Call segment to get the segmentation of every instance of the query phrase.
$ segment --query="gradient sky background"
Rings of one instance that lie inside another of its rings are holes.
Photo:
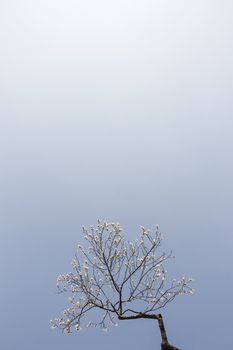
[[[159,349],[160,339],[157,325],[150,321],[123,322],[104,333],[99,330],[86,329],[80,333],[67,336],[49,328],[49,320],[63,312],[67,296],[56,296],[56,279],[58,274],[70,271],[70,262],[74,255],[76,245],[81,239],[81,226],[95,224],[97,218],[121,222],[128,238],[136,238],[141,224],[149,228],[159,223],[164,236],[164,250],[173,249],[177,259],[166,266],[172,277],[186,275],[194,277],[195,296],[179,297],[163,311],[170,341],[184,350],[217,350],[232,347],[232,295],[233,291],[232,270],[232,226],[233,164],[232,159],[233,63],[233,4],[231,0],[176,0],[84,0],[29,0],[0,0],[0,96],[0,176],[1,235],[0,240],[1,283],[0,294],[1,313],[0,322],[0,347],[5,350],[86,349]]]

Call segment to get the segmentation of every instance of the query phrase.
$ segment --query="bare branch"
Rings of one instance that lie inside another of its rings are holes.
[[[172,254],[159,253],[162,239],[158,224],[153,234],[142,226],[139,238],[134,241],[125,241],[120,224],[97,221],[96,227],[92,226],[88,229],[83,227],[84,238],[87,242],[86,248],[79,245],[75,257],[71,263],[74,272],[70,272],[59,276],[57,282],[58,291],[71,293],[69,300],[71,306],[65,309],[61,318],[55,318],[51,323],[53,328],[58,327],[69,334],[74,327],[79,332],[84,318],[89,312],[94,319],[99,314],[91,311],[95,310],[101,312],[100,320],[95,319],[87,325],[107,330],[110,325],[116,325],[115,319],[128,320],[144,318],[157,320],[161,323],[160,315],[154,312],[164,307],[177,296],[183,294],[192,294],[193,290],[189,285],[193,279],[183,277],[179,280],[173,280],[169,284],[167,280],[167,272],[163,266],[169,259],[173,258]]]

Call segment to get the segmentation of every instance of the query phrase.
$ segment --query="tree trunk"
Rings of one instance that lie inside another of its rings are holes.
[[[180,350],[180,349],[169,344],[161,344],[161,350]]]
[[[158,321],[161,335],[162,341],[161,346],[161,350],[180,350],[180,349],[169,344],[165,328],[162,316],[160,313],[158,316]]]
[[[119,320],[129,320],[142,319],[140,318],[147,319],[153,319],[158,321],[162,340],[161,346],[161,350],[182,350],[169,344],[165,328],[162,316],[161,314],[156,314],[152,315],[144,313],[139,313],[135,315],[126,316],[122,316],[120,313],[118,316]]]

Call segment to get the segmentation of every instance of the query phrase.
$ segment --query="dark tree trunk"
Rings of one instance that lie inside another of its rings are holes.
[[[169,344],[161,344],[161,350],[180,350],[180,349]]]
[[[144,318],[145,319],[153,319],[158,321],[160,331],[162,340],[161,346],[161,350],[182,350],[169,344],[165,328],[162,316],[161,314],[156,314],[152,315],[143,313],[139,313],[135,315],[126,316],[118,315],[119,320],[132,320]]]
[[[161,335],[162,341],[161,346],[161,350],[180,350],[180,349],[169,344],[165,328],[162,316],[160,313],[158,316],[158,321]]]

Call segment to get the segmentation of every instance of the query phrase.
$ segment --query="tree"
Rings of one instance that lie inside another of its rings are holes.
[[[161,350],[179,350],[169,344],[162,315],[157,312],[179,295],[184,294],[192,294],[193,290],[189,285],[193,279],[184,277],[179,280],[173,279],[168,285],[167,280],[167,272],[164,267],[164,263],[169,259],[174,257],[171,252],[168,254],[159,252],[162,240],[158,224],[153,233],[141,226],[140,238],[133,241],[125,241],[120,224],[98,221],[96,227],[91,226],[90,229],[83,227],[84,238],[88,241],[88,247],[79,246],[75,256],[71,263],[74,271],[58,276],[57,285],[59,292],[70,292],[72,297],[69,297],[70,306],[64,310],[62,317],[51,321],[51,328],[61,328],[64,332],[71,333],[72,328],[80,332],[84,317],[90,313],[94,320],[86,326],[100,326],[104,331],[111,325],[117,325],[116,320],[152,319],[158,322],[162,340]],[[93,310],[101,311],[101,319],[94,319],[97,313]]]

